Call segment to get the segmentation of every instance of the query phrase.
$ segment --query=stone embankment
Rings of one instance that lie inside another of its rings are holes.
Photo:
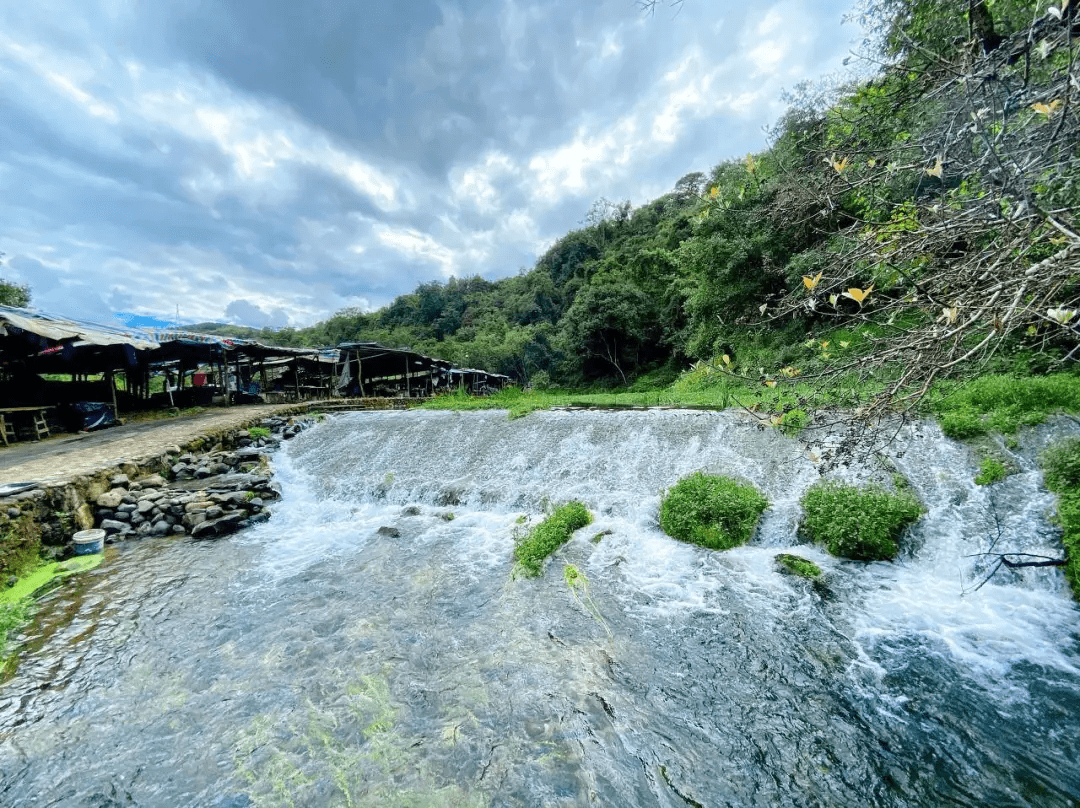
[[[39,544],[42,556],[62,558],[73,552],[72,536],[77,531],[98,527],[105,530],[107,543],[156,536],[184,535],[199,539],[225,535],[269,518],[268,503],[279,498],[278,486],[272,482],[268,457],[282,442],[296,435],[311,421],[294,419],[286,412],[260,408],[242,420],[235,416],[193,435],[191,430],[166,433],[185,441],[170,444],[142,441],[152,451],[133,458],[108,456],[119,441],[93,450],[98,463],[81,457],[66,469],[57,469],[31,490],[0,499],[0,567],[14,540]]]

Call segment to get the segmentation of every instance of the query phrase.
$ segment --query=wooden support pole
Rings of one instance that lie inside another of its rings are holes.
[[[409,373],[409,361],[407,353],[405,359],[405,373],[406,393],[406,397],[411,397],[411,391]]]
[[[298,359],[294,359],[293,365],[294,373],[294,384],[297,402],[301,401],[300,400],[299,371]]]
[[[357,354],[357,376],[361,397],[366,397],[363,384],[362,367],[362,361],[359,357],[359,354]]]
[[[111,369],[106,372],[107,383],[110,389],[112,402],[113,406],[114,416],[119,418],[119,409],[118,407],[114,373]]]

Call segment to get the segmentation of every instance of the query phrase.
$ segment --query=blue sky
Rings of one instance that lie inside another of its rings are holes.
[[[167,321],[225,321],[257,326],[309,325],[345,307],[378,308],[421,282],[475,274],[494,279],[528,268],[555,239],[577,226],[598,197],[643,203],[671,189],[682,175],[766,147],[763,128],[780,117],[782,89],[838,70],[860,32],[840,22],[848,2],[789,0],[759,5],[691,0],[644,15],[631,0],[512,2],[493,0],[364,4],[310,0],[160,0],[40,0],[0,10],[0,151],[1,277],[32,286],[34,306],[52,313],[107,321],[120,312]]]

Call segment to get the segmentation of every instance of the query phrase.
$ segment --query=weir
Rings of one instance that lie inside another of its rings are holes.
[[[994,486],[976,486],[972,454],[928,424],[904,426],[883,458],[828,472],[850,482],[907,477],[928,512],[907,534],[897,562],[859,563],[835,559],[798,537],[799,498],[824,469],[815,450],[736,414],[677,411],[539,412],[511,422],[503,412],[382,411],[337,414],[302,434],[274,457],[282,498],[269,522],[220,541],[123,546],[53,605],[74,618],[47,638],[0,693],[0,802],[6,804],[365,805],[679,806],[692,805],[1071,805],[1080,799],[1080,616],[1057,569],[1004,570],[975,592],[987,547],[1048,554],[1061,551],[1048,516],[1054,507],[1032,458],[1065,423],[1031,430],[1013,457],[1021,471]],[[752,543],[721,554],[677,542],[660,533],[656,513],[663,490],[696,469],[752,481],[771,501]],[[580,499],[595,516],[532,580],[512,577],[513,543],[551,504]],[[793,551],[824,568],[824,588],[779,572],[774,558]]]

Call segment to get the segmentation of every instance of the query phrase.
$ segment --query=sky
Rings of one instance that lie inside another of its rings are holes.
[[[1,278],[31,286],[33,306],[45,312],[101,322],[224,322],[272,328],[308,326],[344,308],[376,309],[425,282],[476,275],[495,280],[529,268],[557,238],[580,226],[592,204],[601,198],[640,205],[672,189],[679,177],[767,147],[765,129],[783,114],[782,90],[839,70],[861,32],[842,20],[851,0],[686,1],[644,14],[632,0],[414,0],[410,3],[271,0],[35,0],[4,3],[0,15],[0,229]]]

